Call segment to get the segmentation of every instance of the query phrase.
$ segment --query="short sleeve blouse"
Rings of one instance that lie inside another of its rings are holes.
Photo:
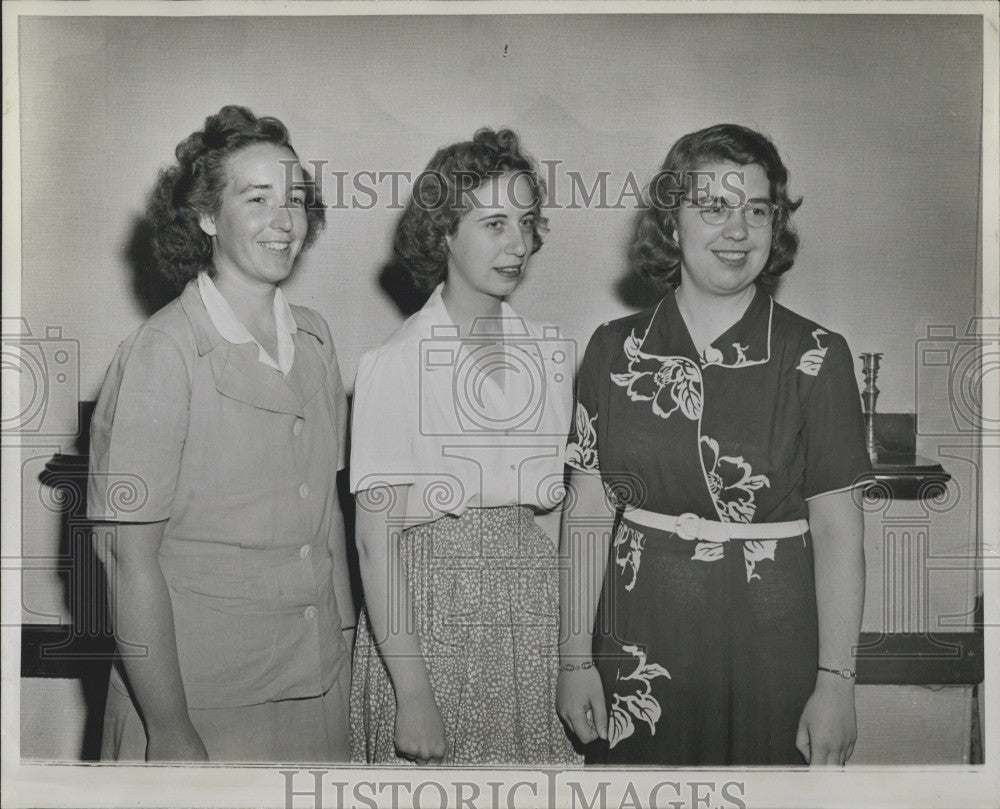
[[[467,508],[523,504],[546,512],[561,502],[565,441],[571,407],[574,356],[569,341],[559,338],[557,328],[528,323],[504,302],[501,313],[504,342],[504,388],[498,387],[491,373],[496,368],[483,360],[485,349],[495,358],[495,340],[460,339],[442,300],[440,285],[421,310],[411,317],[381,347],[364,355],[356,378],[352,417],[351,490],[355,492],[381,486],[408,485],[405,525],[427,523],[445,514],[461,515]]]

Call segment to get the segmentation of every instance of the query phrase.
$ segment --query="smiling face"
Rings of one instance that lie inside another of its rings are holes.
[[[456,232],[446,237],[449,251],[447,281],[451,294],[505,298],[516,289],[524,275],[533,244],[533,228],[536,217],[533,193],[528,179],[522,175],[507,174],[491,180],[468,194],[471,208],[460,220]]]
[[[218,211],[200,216],[201,229],[212,238],[214,267],[219,281],[247,285],[274,285],[289,277],[307,233],[308,225],[303,186],[304,174],[297,162],[290,172],[282,161],[297,161],[290,149],[272,144],[255,144],[235,152],[226,161],[226,183],[221,193]]]
[[[773,223],[760,227],[749,227],[739,206],[728,209],[728,216],[722,224],[710,225],[704,221],[698,207],[686,198],[678,210],[675,236],[681,247],[681,284],[696,288],[701,293],[719,296],[738,295],[748,288],[763,270],[771,251]],[[698,203],[709,203],[713,198],[740,205],[749,200],[771,200],[770,183],[763,168],[758,163],[742,166],[729,162],[705,164],[692,174],[694,181],[686,195]]]

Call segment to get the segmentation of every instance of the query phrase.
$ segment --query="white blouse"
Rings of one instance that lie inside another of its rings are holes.
[[[573,342],[559,337],[557,327],[532,324],[519,317],[507,303],[502,304],[501,324],[476,322],[470,337],[462,340],[443,302],[439,285],[422,309],[407,320],[382,346],[362,356],[354,388],[351,448],[351,492],[383,486],[409,485],[403,528],[429,522],[446,514],[461,515],[468,507],[490,507],[523,504],[546,512],[562,501],[565,443],[569,426],[576,355]],[[494,336],[477,338],[476,334],[497,333],[497,325],[502,326],[502,344]],[[502,368],[502,388],[496,379]]]

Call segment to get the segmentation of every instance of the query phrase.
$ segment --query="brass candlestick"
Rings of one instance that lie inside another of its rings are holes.
[[[862,360],[862,369],[866,386],[862,392],[863,412],[865,417],[866,445],[870,458],[873,462],[877,459],[878,447],[875,439],[874,424],[876,402],[880,392],[876,385],[882,353],[872,352],[867,352],[859,355]]]

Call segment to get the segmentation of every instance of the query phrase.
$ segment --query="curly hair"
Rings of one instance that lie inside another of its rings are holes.
[[[176,164],[160,172],[147,207],[147,219],[152,229],[152,251],[155,269],[173,286],[180,288],[204,269],[214,276],[211,238],[200,229],[200,215],[218,213],[226,180],[227,159],[243,148],[262,143],[285,147],[298,157],[291,145],[288,130],[280,120],[272,117],[257,117],[245,107],[230,105],[206,118],[203,129],[192,134],[179,143],[175,150]],[[311,178],[304,169],[307,203],[307,233],[302,249],[312,246],[325,223],[325,207]]]
[[[771,289],[779,276],[791,268],[797,252],[799,240],[789,215],[801,205],[802,199],[794,200],[788,194],[789,174],[774,145],[766,136],[748,128],[733,124],[719,124],[683,136],[674,143],[662,165],[645,190],[643,207],[637,219],[629,249],[629,258],[633,269],[662,287],[680,285],[681,247],[674,235],[681,201],[697,177],[697,170],[710,163],[730,162],[742,166],[757,164],[763,168],[770,183],[770,200],[777,205],[773,222],[771,247],[767,262],[756,280],[758,285],[767,290]]]
[[[526,177],[531,188],[532,202],[529,210],[535,214],[532,226],[532,255],[541,248],[548,221],[540,214],[545,192],[545,184],[531,158],[521,148],[518,135],[509,129],[480,128],[471,139],[440,148],[415,181],[413,191],[399,222],[394,239],[394,253],[408,270],[416,287],[426,292],[431,290],[446,277],[449,253],[445,236],[454,235],[463,216],[471,207],[466,195],[491,180],[510,174]]]

